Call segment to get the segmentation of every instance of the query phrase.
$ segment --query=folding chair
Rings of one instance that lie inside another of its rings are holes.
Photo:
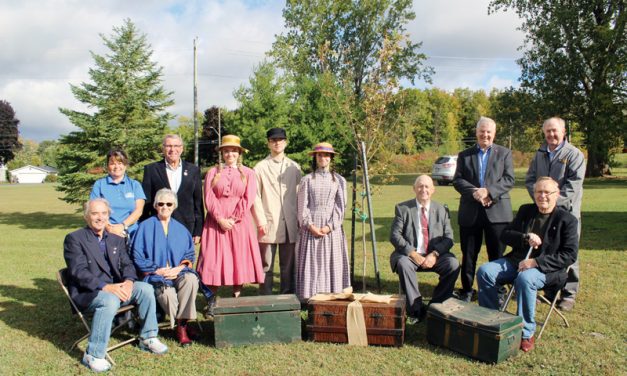
[[[91,332],[91,328],[84,313],[80,311],[70,296],[67,286],[67,268],[62,268],[56,274],[56,279],[69,301],[71,305],[73,312],[77,314],[86,329],[87,333],[74,342],[70,348],[70,351],[78,347],[79,344],[90,336]],[[116,312],[116,316],[127,312],[131,312],[131,318],[125,318],[119,322],[116,326],[112,328],[111,333],[112,334],[131,321],[138,322],[134,313],[135,305],[127,305],[122,307]],[[130,344],[138,339],[138,336],[134,335],[129,338],[106,349],[106,357],[108,361],[115,365],[115,363],[109,354],[109,352],[124,346]]]
[[[549,311],[544,321],[541,325],[541,328],[537,337],[539,341],[549,321],[551,314],[554,312],[561,317],[566,327],[570,327],[567,318],[556,308],[556,304],[559,299],[561,294],[561,291],[564,287],[566,282],[565,280],[562,284],[558,285],[548,285],[538,291],[543,291],[547,292],[554,293],[554,296],[552,300],[547,299],[544,295],[537,294],[537,299],[544,303],[550,305]],[[507,298],[502,307],[501,306],[501,311],[506,311],[508,305],[512,295],[513,294],[509,293]],[[513,282],[509,287],[510,291],[513,289]],[[566,271],[568,273],[572,267],[570,265]]]

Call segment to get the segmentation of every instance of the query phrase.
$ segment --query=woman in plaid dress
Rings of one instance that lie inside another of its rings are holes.
[[[346,240],[342,225],[345,211],[346,195],[346,182],[344,178],[333,171],[331,164],[335,151],[330,143],[318,143],[309,154],[313,156],[313,172],[305,176],[301,181],[298,194],[298,218],[300,229],[297,250],[298,259],[297,276],[297,293],[300,300],[305,302],[312,296],[318,293],[339,292],[350,285],[349,267]]]

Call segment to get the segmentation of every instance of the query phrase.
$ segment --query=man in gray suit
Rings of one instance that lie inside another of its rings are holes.
[[[553,117],[544,121],[542,128],[546,140],[539,148],[530,164],[526,177],[525,184],[530,196],[534,200],[534,185],[538,177],[549,176],[559,183],[559,195],[557,199],[557,206],[563,208],[575,216],[578,221],[578,238],[581,233],[581,207],[583,191],[583,183],[586,168],[584,154],[565,139],[566,131],[564,120],[558,117]],[[574,307],[575,298],[579,288],[579,265],[577,260],[572,266],[569,273],[567,283],[562,293],[558,308],[567,311]]]
[[[456,170],[453,182],[455,189],[461,194],[458,215],[462,256],[461,276],[462,288],[458,298],[469,302],[473,294],[473,286],[477,259],[485,235],[486,245],[489,262],[502,257],[506,245],[500,240],[502,231],[513,218],[509,192],[514,187],[514,171],[511,150],[493,143],[496,132],[496,124],[491,118],[481,117],[478,122],[476,130],[477,144],[459,153]]]
[[[395,217],[392,224],[390,238],[395,250],[390,257],[390,262],[392,270],[399,275],[401,287],[406,294],[407,304],[407,313],[410,323],[417,323],[426,310],[422,307],[422,297],[418,287],[418,282],[416,272],[430,271],[439,274],[439,282],[434,291],[431,303],[437,303],[442,302],[451,296],[459,273],[459,263],[450,250],[453,245],[453,231],[451,227],[448,210],[440,204],[430,200],[435,190],[432,179],[426,175],[421,175],[415,180],[413,188],[415,194],[414,198],[396,205],[395,210]]]

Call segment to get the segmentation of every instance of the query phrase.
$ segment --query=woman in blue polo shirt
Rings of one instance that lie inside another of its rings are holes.
[[[107,165],[108,175],[96,181],[93,187],[90,195],[90,199],[99,198],[104,198],[109,202],[111,209],[109,223],[106,227],[106,231],[123,237],[129,237],[130,241],[138,227],[137,222],[142,213],[146,197],[143,191],[141,184],[137,181],[128,177],[125,173],[129,163],[127,155],[122,149],[111,149],[107,155]]]

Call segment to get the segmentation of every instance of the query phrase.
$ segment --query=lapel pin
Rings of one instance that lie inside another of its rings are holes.
[[[188,171],[186,170],[184,170],[184,174],[183,172],[184,176],[186,176],[188,175]]]

